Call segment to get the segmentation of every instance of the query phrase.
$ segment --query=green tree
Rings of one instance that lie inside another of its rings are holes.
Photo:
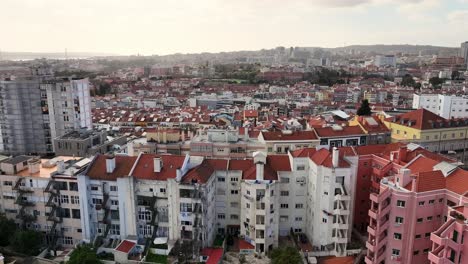
[[[273,250],[270,255],[271,261],[272,264],[282,264],[286,263],[291,264],[299,264],[303,263],[302,258],[299,252],[293,247],[288,247],[284,248],[278,248]]]
[[[15,251],[28,255],[37,255],[40,251],[43,245],[43,237],[41,233],[36,231],[28,230],[22,230],[20,231],[16,231],[11,238],[10,244]]]
[[[98,264],[102,263],[98,258],[95,250],[88,244],[84,244],[79,246],[71,253],[69,261],[66,263],[71,264]]]
[[[403,76],[401,84],[402,86],[415,87],[416,83],[412,76],[409,74],[405,74],[407,75]]]
[[[14,221],[10,219],[7,219],[5,215],[1,214],[0,215],[0,246],[8,246],[10,241],[9,241],[11,237],[12,237],[16,230],[16,225]]]
[[[357,112],[357,115],[360,116],[370,116],[372,112],[371,111],[371,107],[370,109],[369,103],[367,99],[364,99],[360,107]]]
[[[441,84],[443,84],[445,80],[446,79],[442,79],[438,77],[433,77],[429,79],[429,83],[431,84],[433,88],[441,88]]]
[[[458,80],[460,77],[460,72],[455,70],[455,71],[452,72],[451,77],[452,80]]]

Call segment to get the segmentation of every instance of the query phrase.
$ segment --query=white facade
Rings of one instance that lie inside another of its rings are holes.
[[[468,117],[468,98],[459,96],[455,96],[438,94],[413,94],[413,108],[418,109],[423,108],[432,112],[447,119],[456,118],[464,118]]]
[[[40,85],[47,91],[47,102],[49,110],[49,114],[51,133],[51,138],[53,139],[62,136],[68,132],[81,129],[92,129],[91,103],[88,79],[81,79],[79,80],[50,81]]]
[[[393,55],[377,55],[374,62],[375,66],[380,67],[388,66],[395,67],[396,67],[396,57]]]

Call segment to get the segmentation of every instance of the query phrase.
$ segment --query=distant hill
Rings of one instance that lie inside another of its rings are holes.
[[[2,51],[0,54],[0,60],[30,60],[42,58],[51,59],[65,59],[65,52],[52,52],[48,53],[40,52],[8,52]],[[116,54],[105,53],[81,52],[68,52],[66,57],[70,59],[79,58],[85,58],[101,56],[113,56]]]
[[[420,52],[424,55],[457,55],[459,51],[459,48],[451,47],[447,47],[424,45],[409,45],[405,44],[399,45],[386,45],[381,44],[377,45],[354,45],[343,47],[335,48],[331,50],[338,51],[346,51],[353,50],[361,52],[373,53],[382,54],[393,54],[401,52],[407,54],[419,54]]]

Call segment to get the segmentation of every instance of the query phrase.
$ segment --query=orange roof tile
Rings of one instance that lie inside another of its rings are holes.
[[[185,156],[165,155],[142,154],[138,160],[131,175],[139,179],[153,180],[157,180],[164,181],[170,178],[175,178],[177,174],[176,170],[181,168],[185,159]],[[160,172],[154,172],[154,158],[160,157],[162,161],[162,168]]]
[[[86,173],[91,179],[99,180],[103,180],[114,181],[120,177],[124,177],[129,175],[132,168],[137,157],[118,155],[115,156],[115,168],[112,173],[106,173],[106,161],[107,155],[97,155],[91,163]]]

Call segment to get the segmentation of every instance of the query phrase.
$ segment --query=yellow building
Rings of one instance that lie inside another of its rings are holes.
[[[424,109],[420,109],[396,116],[384,119],[384,123],[391,131],[392,142],[410,142],[418,144],[431,151],[443,154],[448,154],[457,158],[464,163],[467,163],[468,157],[465,153],[468,146],[468,119],[454,119],[448,120],[429,111]]]

